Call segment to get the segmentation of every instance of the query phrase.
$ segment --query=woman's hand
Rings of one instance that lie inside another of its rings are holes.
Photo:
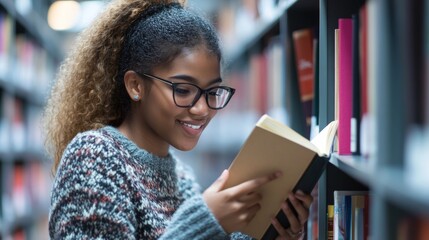
[[[227,189],[223,189],[225,183],[229,176],[228,170],[225,170],[217,180],[203,193],[203,197],[206,203],[220,224],[227,233],[230,233],[242,230],[252,219],[260,208],[259,203],[263,197],[258,193],[258,189],[269,182],[281,176],[281,172],[276,172],[260,178],[253,179]]]
[[[283,203],[281,207],[288,219],[291,226],[285,230],[275,217],[272,221],[273,225],[279,234],[276,240],[291,240],[302,239],[304,229],[304,225],[308,219],[309,215],[309,209],[311,204],[313,200],[312,196],[304,193],[299,190],[294,194],[290,193],[288,198],[294,208],[298,214],[296,217],[292,210],[286,202]]]

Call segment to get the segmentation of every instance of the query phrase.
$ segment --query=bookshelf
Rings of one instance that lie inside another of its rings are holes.
[[[49,88],[57,67],[63,56],[61,48],[58,46],[59,38],[48,26],[44,18],[47,8],[42,1],[0,0],[0,239],[47,239],[47,224],[49,204],[49,196],[51,180],[50,175],[50,168],[44,153],[40,121],[42,111]]]
[[[226,79],[243,93],[231,102],[232,107],[220,116],[236,111],[241,112],[253,111],[255,115],[270,111],[273,106],[271,101],[260,99],[267,102],[267,107],[260,109],[250,104],[244,104],[262,93],[249,90],[265,85],[270,86],[271,76],[277,76],[276,81],[282,81],[275,89],[281,107],[285,111],[280,111],[278,116],[300,133],[304,132],[305,127],[298,89],[297,74],[292,35],[295,30],[310,27],[314,29],[318,40],[318,56],[316,64],[319,87],[317,91],[318,120],[321,129],[335,118],[336,110],[335,86],[336,70],[335,30],[338,26],[338,18],[351,18],[353,14],[358,14],[363,6],[367,6],[368,22],[368,53],[366,66],[368,67],[368,101],[371,127],[367,129],[370,136],[363,141],[370,146],[365,155],[333,154],[326,170],[318,182],[318,196],[316,200],[318,220],[309,224],[307,239],[327,239],[327,206],[334,203],[333,192],[337,190],[347,190],[370,191],[370,219],[369,234],[372,239],[384,240],[399,239],[427,239],[427,235],[421,230],[428,226],[429,212],[428,178],[422,169],[428,169],[429,165],[420,155],[426,156],[429,141],[428,126],[428,77],[427,64],[429,60],[429,3],[422,0],[413,1],[365,0],[342,1],[338,0],[296,0],[279,2],[272,19],[260,21],[252,34],[230,46],[225,48],[227,60]],[[281,56],[276,59],[281,62],[275,68],[267,70],[267,79],[255,83],[250,79],[252,75],[259,74],[252,63],[253,56],[269,53],[273,43],[280,48]],[[318,231],[312,232],[312,227],[317,226]],[[269,92],[266,96],[271,96],[274,92]]]

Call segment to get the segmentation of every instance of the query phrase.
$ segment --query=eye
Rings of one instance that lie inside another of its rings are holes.
[[[192,95],[197,91],[195,87],[189,84],[176,84],[174,88],[175,94],[178,96],[187,96]]]
[[[220,92],[216,90],[215,90],[208,92],[209,97],[210,96],[212,96],[216,97],[221,96]]]
[[[214,97],[219,97],[225,94],[226,94],[226,93],[225,89],[221,88],[213,88],[209,93],[208,91],[208,95]]]

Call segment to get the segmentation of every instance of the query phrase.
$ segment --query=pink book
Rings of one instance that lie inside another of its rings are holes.
[[[352,34],[353,26],[351,18],[339,18],[339,60],[339,115],[338,138],[338,153],[341,155],[347,155],[351,154],[350,144],[351,140],[351,128],[352,106]]]

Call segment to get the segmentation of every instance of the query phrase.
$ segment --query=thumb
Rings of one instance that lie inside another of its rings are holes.
[[[226,169],[225,169],[216,181],[212,184],[211,188],[216,191],[220,191],[224,186],[229,176],[229,171]]]

